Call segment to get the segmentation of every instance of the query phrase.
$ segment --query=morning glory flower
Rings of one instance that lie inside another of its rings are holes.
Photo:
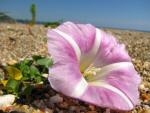
[[[48,50],[54,61],[53,67],[49,69],[49,76],[48,78],[53,89],[66,95],[98,106],[112,109],[125,110],[130,110],[134,108],[139,102],[139,94],[138,87],[141,81],[140,77],[135,69],[130,57],[125,49],[125,45],[119,44],[115,38],[110,34],[106,33],[103,31],[89,24],[77,24],[70,22],[66,22],[54,29],[48,29]]]

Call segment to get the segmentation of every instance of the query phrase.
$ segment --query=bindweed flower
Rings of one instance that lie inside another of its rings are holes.
[[[49,69],[49,76],[48,78],[53,89],[66,95],[95,105],[112,109],[125,110],[129,110],[133,109],[135,105],[139,104],[139,94],[138,87],[141,80],[135,69],[130,57],[126,51],[124,44],[119,44],[115,38],[112,35],[108,34],[101,30],[89,24],[83,25],[85,24],[75,24],[71,22],[66,22],[61,25],[55,29],[50,29],[48,32],[48,46],[49,52],[52,56],[54,61],[54,66]]]

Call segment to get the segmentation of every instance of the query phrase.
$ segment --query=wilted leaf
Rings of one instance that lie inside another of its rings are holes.
[[[1,84],[2,82],[3,86],[7,86],[6,85],[8,81],[9,80],[1,80]]]
[[[7,69],[8,72],[10,77],[16,80],[20,80],[22,78],[22,74],[20,70],[15,67],[12,66],[8,66]]]

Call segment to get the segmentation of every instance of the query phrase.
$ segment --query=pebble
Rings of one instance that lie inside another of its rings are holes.
[[[58,94],[57,95],[50,97],[50,102],[53,103],[59,103],[63,101],[63,98],[59,96],[61,95]]]
[[[68,104],[67,102],[63,102],[59,104],[59,107],[65,109],[67,109],[69,105]]]
[[[148,110],[143,111],[143,113],[150,113],[150,109],[146,109]]]
[[[89,112],[85,112],[88,113],[99,113],[96,111],[87,111]]]
[[[45,113],[53,113],[53,110],[46,108],[45,111]]]
[[[95,110],[95,106],[93,105],[89,105],[90,110],[93,110],[91,111]]]
[[[74,111],[78,108],[75,106],[70,106],[69,109],[69,111]]]

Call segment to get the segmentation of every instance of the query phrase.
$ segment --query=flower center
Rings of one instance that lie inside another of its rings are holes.
[[[102,68],[98,68],[90,66],[90,67],[87,68],[83,73],[84,78],[88,81],[93,81],[94,80],[96,75],[97,75],[97,71],[98,73],[101,69]]]

